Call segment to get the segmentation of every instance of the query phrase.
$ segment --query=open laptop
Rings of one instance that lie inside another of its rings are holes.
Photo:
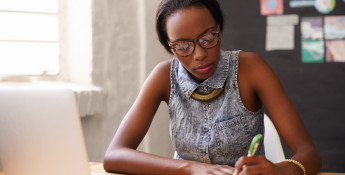
[[[48,87],[32,86],[16,86],[0,84],[0,158],[5,175],[90,175],[88,165],[88,161],[80,120],[77,109],[74,93],[68,89]]]

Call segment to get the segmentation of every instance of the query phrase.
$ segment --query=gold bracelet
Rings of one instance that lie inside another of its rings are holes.
[[[279,162],[290,162],[298,166],[302,169],[304,175],[306,175],[306,170],[303,165],[299,162],[295,160],[291,159],[286,159]]]

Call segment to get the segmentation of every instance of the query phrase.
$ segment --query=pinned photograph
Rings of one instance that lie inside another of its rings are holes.
[[[261,8],[260,7],[261,15],[265,16],[266,15],[276,15],[283,14],[283,0],[260,0]]]
[[[324,62],[324,41],[322,40],[302,40],[301,48],[302,52],[302,62],[307,63],[319,63]]]
[[[329,40],[327,41],[326,42],[326,62],[345,62],[345,40]]]
[[[323,39],[323,30],[322,17],[302,17],[301,20],[301,29],[302,39],[310,39],[312,40]]]
[[[329,40],[338,39],[345,39],[345,16],[326,16],[324,19],[324,25],[325,35],[325,39]]]

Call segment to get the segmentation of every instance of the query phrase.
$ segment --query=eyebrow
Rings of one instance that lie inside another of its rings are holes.
[[[205,34],[213,28],[215,27],[210,27],[208,28],[203,32],[196,38],[197,39],[204,35]],[[195,39],[190,39],[180,38],[181,39],[177,39],[171,42],[172,43],[179,41],[191,41]]]

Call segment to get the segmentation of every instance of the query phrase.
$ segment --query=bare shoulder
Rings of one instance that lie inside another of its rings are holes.
[[[173,60],[169,59],[171,60],[166,60],[159,63],[158,63],[152,71],[147,80],[147,83],[151,84],[151,89],[155,89],[156,93],[159,93],[161,97],[161,100],[166,101],[166,103],[169,98],[170,94],[170,73],[171,61]]]
[[[170,85],[170,73],[171,61],[173,60],[166,60],[157,64],[152,71],[149,77],[149,78],[151,77],[155,79],[155,81],[159,81],[161,83],[165,83],[163,84],[169,83],[169,87]]]
[[[279,81],[274,71],[266,61],[259,55],[255,53],[251,52],[247,52],[241,51],[239,55],[238,66],[238,77],[239,81],[242,81],[243,86],[241,87],[248,86],[252,87],[254,91],[257,91],[272,83],[277,82]]]
[[[261,56],[253,52],[250,52],[240,51],[239,58],[239,66],[253,68],[260,66],[265,66],[267,64]]]
[[[269,64],[259,55],[255,53],[251,52],[249,52],[241,51],[239,55],[238,61],[239,73],[252,77],[253,76],[255,77],[260,76],[264,74],[271,74],[274,72],[273,71]]]
[[[172,60],[170,59],[168,60],[166,60],[159,63],[155,66],[154,71],[157,71],[157,73],[162,74],[166,75],[164,76],[169,75],[170,77],[170,72],[171,62]]]

